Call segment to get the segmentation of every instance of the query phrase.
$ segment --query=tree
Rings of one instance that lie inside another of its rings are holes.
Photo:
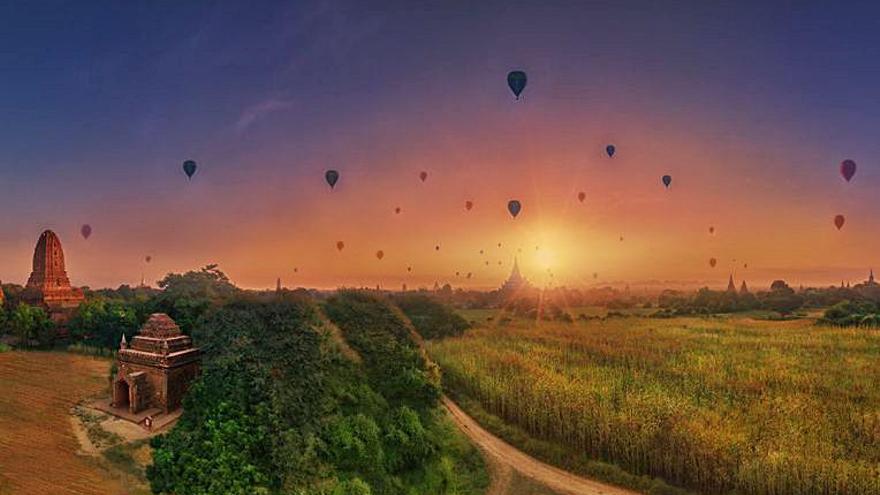
[[[123,334],[129,342],[137,330],[140,322],[137,309],[133,303],[126,303],[119,300],[113,300],[109,301],[99,299],[87,301],[82,303],[68,325],[71,337],[84,342],[88,344],[108,348],[116,348]]]
[[[169,274],[157,284],[164,290],[152,300],[152,312],[163,312],[172,317],[180,327],[184,333],[190,334],[198,321],[209,309],[219,307],[233,300],[240,292],[238,288],[234,286],[216,264],[206,266],[198,271],[190,271],[184,274]]]
[[[776,280],[771,285],[771,290],[764,295],[762,303],[765,308],[778,312],[784,316],[801,307],[805,300],[792,289],[782,280]]]
[[[43,308],[27,305],[29,304],[21,303],[16,306],[9,317],[9,325],[12,329],[12,333],[17,337],[21,345],[30,346],[35,343],[40,346],[48,346],[53,343],[55,336],[55,326]]]

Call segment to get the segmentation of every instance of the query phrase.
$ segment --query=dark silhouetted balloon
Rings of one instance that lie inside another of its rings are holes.
[[[435,251],[439,251],[440,249],[440,245],[435,245]]]
[[[662,179],[662,183],[668,188],[671,184],[672,180],[672,177],[669,175],[663,175],[661,181]]]
[[[337,241],[336,246],[339,251],[342,251],[345,246],[344,242],[342,241]]]
[[[834,219],[834,223],[838,230],[839,230],[844,226],[845,222],[845,218],[843,215],[837,214]]]
[[[743,268],[746,269],[748,268],[748,264],[746,263],[744,263]]]
[[[182,167],[189,180],[194,175],[197,169],[197,165],[195,161],[191,160],[184,161]]]
[[[485,265],[489,266],[487,265],[489,265],[489,261],[487,261],[489,260],[485,261]]]
[[[383,259],[384,255],[384,253],[382,250],[378,250],[376,253],[376,257],[380,260]]]
[[[335,170],[327,170],[325,173],[325,178],[326,182],[330,185],[331,189],[333,189],[338,181],[340,176],[339,172]]]
[[[516,218],[520,212],[522,208],[521,203],[517,200],[510,200],[508,203],[508,210],[512,217]]]
[[[502,246],[502,242],[501,244],[500,241],[497,245],[500,249]]]
[[[717,262],[718,261],[714,258],[710,258],[709,261],[709,265],[714,268],[716,266]]]
[[[619,237],[620,242],[623,242],[624,241],[624,237],[622,236]]]
[[[83,224],[81,228],[81,235],[82,235],[84,239],[88,239],[92,233],[92,229],[90,225],[86,224]]]
[[[613,157],[616,151],[616,147],[612,144],[608,144],[605,149],[607,154],[609,157]]]
[[[714,226],[710,226],[709,229],[709,233],[713,235],[714,235],[715,230]]]
[[[148,263],[150,263],[152,259],[153,258],[149,255],[148,254],[145,258],[145,262]]]
[[[456,271],[455,274],[456,277],[460,276],[460,272]]]
[[[395,211],[396,214],[400,214],[401,212],[401,208],[396,206]]]
[[[468,272],[467,274],[467,278],[470,279],[472,276],[472,272]]]
[[[479,252],[480,255],[483,255],[484,254],[484,250],[482,248]]]
[[[520,95],[525,88],[527,83],[527,77],[525,71],[512,71],[508,74],[507,79],[508,85],[516,97],[517,100],[519,100]]]
[[[468,199],[465,203],[465,207],[467,211],[470,211],[473,207],[473,202],[469,200]]]
[[[298,267],[294,267],[293,271],[295,272],[293,273],[298,273]]]
[[[407,271],[410,272],[412,271],[412,267],[410,265],[408,268],[407,266]]]
[[[840,165],[840,172],[844,179],[848,182],[850,181],[856,172],[857,167],[855,161],[848,159],[843,161]]]
[[[428,176],[428,173],[424,171],[421,171],[419,175],[421,181],[424,182],[425,182]]]
[[[579,192],[577,196],[579,201],[582,202],[585,200],[586,196],[585,192]]]
[[[594,272],[593,274],[593,278],[596,279],[597,279],[598,275],[598,273]]]

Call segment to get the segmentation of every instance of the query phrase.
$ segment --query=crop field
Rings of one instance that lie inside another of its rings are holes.
[[[79,355],[48,352],[11,352],[0,352],[0,495],[88,494],[103,495],[109,494],[118,495],[131,493],[123,479],[106,468],[96,458],[77,454],[80,446],[73,432],[70,409],[81,399],[100,393],[107,385],[108,361]]]
[[[467,316],[481,325],[460,337],[429,343],[429,352],[443,369],[445,386],[537,440],[565,448],[575,456],[612,463],[633,474],[653,476],[700,493],[785,494],[880,494],[880,335],[878,331],[818,327],[810,320],[762,321],[739,317],[657,319],[628,317],[570,323],[491,319]]]

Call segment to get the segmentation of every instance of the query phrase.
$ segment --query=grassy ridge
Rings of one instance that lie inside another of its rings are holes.
[[[473,330],[463,337],[428,343],[431,356],[441,365],[447,385],[460,394],[476,399],[486,410],[538,438],[573,450],[576,454],[613,463],[634,474],[656,476],[703,493],[810,494],[880,494],[880,332],[819,328],[807,321],[765,322],[741,319],[688,319],[654,320],[627,318],[574,324],[514,321],[505,326]]]

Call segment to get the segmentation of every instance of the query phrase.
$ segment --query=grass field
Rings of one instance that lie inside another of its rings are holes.
[[[74,434],[71,421],[71,410],[80,400],[106,391],[109,362],[106,360],[64,353],[20,352],[0,352],[0,495],[92,495],[117,495],[142,493],[142,487],[128,483],[129,477],[115,469],[107,467],[107,462],[99,457],[92,457],[78,453],[80,446]]]
[[[666,320],[633,317],[570,323],[515,320],[502,325],[497,317],[461,337],[430,343],[428,350],[444,371],[445,384],[456,395],[474,400],[485,411],[526,432],[530,437],[565,449],[572,459],[596,459],[613,463],[631,473],[655,476],[702,493],[807,494],[880,494],[880,331],[818,328],[808,319],[778,322],[736,318],[682,318]]]

